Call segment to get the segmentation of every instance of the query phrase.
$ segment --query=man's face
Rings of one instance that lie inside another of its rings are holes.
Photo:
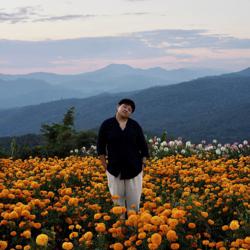
[[[132,107],[130,105],[126,104],[122,104],[119,106],[118,104],[117,109],[117,111],[122,117],[127,118],[132,114]]]

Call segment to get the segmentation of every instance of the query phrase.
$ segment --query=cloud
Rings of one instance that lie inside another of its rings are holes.
[[[109,63],[131,63],[132,66],[142,67],[149,66],[159,66],[171,68],[186,67],[201,67],[203,66],[222,67],[224,62],[225,67],[242,66],[242,68],[246,67],[250,65],[250,39],[241,39],[225,35],[209,34],[207,30],[155,30],[123,34],[119,36],[68,39],[60,40],[28,41],[20,41],[0,40],[1,71],[8,70],[22,70],[26,71],[47,69],[47,71],[62,72],[67,70],[67,73],[83,72],[91,68],[104,66]],[[4,62],[9,62],[4,70]]]
[[[54,21],[52,22],[59,21],[65,21],[79,19],[87,19],[93,17],[95,17],[95,15],[65,15],[63,16],[55,16],[39,18],[34,20],[36,22],[41,22]]]
[[[6,22],[14,24],[17,23],[22,22],[26,22],[32,20],[33,16],[36,15],[37,15],[36,8],[37,7],[22,7],[15,10],[17,11],[10,13],[7,12],[3,9],[0,10],[0,22]]]
[[[13,24],[17,23],[34,22],[47,22],[66,21],[80,19],[86,19],[91,18],[96,16],[97,15],[87,14],[71,14],[60,16],[52,16],[44,15],[40,12],[42,12],[42,8],[40,6],[37,6],[33,7],[22,7],[15,10],[14,12],[10,13],[3,9],[0,10],[0,22],[5,22]]]

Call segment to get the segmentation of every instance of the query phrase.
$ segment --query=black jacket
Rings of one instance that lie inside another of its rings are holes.
[[[134,120],[129,117],[125,128],[123,131],[120,127],[119,123],[115,117],[111,117],[103,122],[99,130],[97,144],[97,151],[98,155],[108,155],[108,161],[107,168],[108,172],[116,177],[121,173],[121,179],[129,179],[133,178],[139,174],[142,170],[142,157],[149,157],[148,148],[141,126]]]

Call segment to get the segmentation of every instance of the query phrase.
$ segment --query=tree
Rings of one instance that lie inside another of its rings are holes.
[[[46,144],[45,146],[48,156],[52,156],[56,155],[60,157],[64,157],[68,155],[70,151],[74,146],[76,137],[76,132],[74,128],[74,107],[71,107],[66,113],[64,116],[63,121],[62,123],[53,123],[52,125],[44,124],[42,126],[41,131],[45,139]]]

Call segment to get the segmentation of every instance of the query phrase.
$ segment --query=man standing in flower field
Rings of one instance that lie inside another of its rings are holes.
[[[148,147],[141,127],[136,121],[130,118],[135,109],[135,103],[130,99],[123,99],[118,102],[117,109],[115,116],[105,120],[101,125],[98,136],[97,147],[97,152],[104,167],[105,167],[108,181],[109,190],[112,196],[118,195],[118,199],[113,199],[113,202],[121,206],[126,207],[127,211],[132,209],[138,212],[139,208],[142,189],[143,167],[147,157],[149,157]],[[108,159],[108,165],[106,162],[106,155]]]

